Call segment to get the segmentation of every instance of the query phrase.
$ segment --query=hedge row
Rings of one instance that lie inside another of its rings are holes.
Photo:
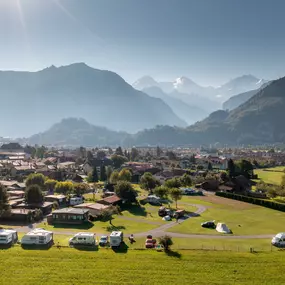
[[[235,194],[227,192],[216,192],[216,195],[219,196],[223,197],[237,200],[241,201],[258,205],[273,209],[285,212],[285,204],[274,202],[275,201],[265,200],[261,199],[247,196]]]

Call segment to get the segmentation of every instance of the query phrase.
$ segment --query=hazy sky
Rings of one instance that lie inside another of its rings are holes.
[[[144,75],[150,75],[159,80],[171,80],[179,76],[184,75],[203,85],[219,85],[232,78],[244,74],[250,74],[267,79],[285,76],[285,0],[0,0],[0,69],[37,70],[53,64],[62,65],[82,61],[96,68],[113,70],[131,82]]]

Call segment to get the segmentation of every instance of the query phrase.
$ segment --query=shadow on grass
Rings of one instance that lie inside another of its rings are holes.
[[[190,217],[192,218],[195,217],[200,217],[200,214],[193,212],[187,212],[186,214],[188,215],[183,218],[186,219]]]
[[[48,243],[50,244],[36,245],[27,245],[21,244],[21,247],[25,250],[47,250],[51,248],[54,244],[53,240],[52,242]]]
[[[122,210],[128,211],[130,213],[136,216],[141,216],[145,217],[147,216],[147,212],[145,208],[140,205],[132,205],[128,206],[125,206]]]
[[[126,226],[119,226],[111,225],[106,227],[106,231],[110,232],[115,231],[119,231],[127,229],[124,227]]]
[[[112,250],[116,253],[126,253],[128,252],[128,248],[129,248],[127,244],[124,242],[118,247],[113,247]]]
[[[79,251],[98,251],[99,249],[98,245],[94,246],[80,245],[74,245],[73,248]]]
[[[53,225],[54,228],[62,228],[69,229],[67,228],[74,229],[78,229],[87,230],[93,227],[94,225],[94,224],[88,221],[88,222],[81,224],[70,224],[58,223]]]
[[[180,259],[182,255],[178,252],[170,250],[165,250],[165,252],[167,256],[176,258]]]

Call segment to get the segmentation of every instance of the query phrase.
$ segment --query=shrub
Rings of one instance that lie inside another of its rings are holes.
[[[223,197],[237,200],[241,201],[258,205],[273,209],[285,212],[285,204],[278,203],[273,201],[260,199],[258,198],[250,197],[236,194],[225,192],[216,192],[216,195],[219,196]]]
[[[169,251],[171,245],[173,245],[173,242],[171,237],[167,235],[165,235],[159,238],[159,242],[162,246],[163,245],[165,251]]]

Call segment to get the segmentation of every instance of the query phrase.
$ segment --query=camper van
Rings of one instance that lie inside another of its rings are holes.
[[[280,248],[284,248],[285,246],[285,233],[278,233],[274,238],[273,236],[272,242],[271,242],[273,246]]]
[[[47,231],[43,229],[34,229],[34,230],[26,234],[22,237],[21,244],[24,245],[47,245],[53,242],[53,233],[49,231]]]
[[[113,247],[119,247],[123,241],[123,232],[119,231],[113,231],[110,236],[110,246]]]
[[[18,238],[17,231],[14,230],[2,229],[0,231],[0,245],[11,245],[17,242]]]
[[[69,246],[78,245],[96,245],[95,233],[88,233],[80,232],[73,236],[69,241]]]
[[[73,197],[71,198],[70,199],[69,204],[72,206],[78,205],[84,203],[83,197]]]

